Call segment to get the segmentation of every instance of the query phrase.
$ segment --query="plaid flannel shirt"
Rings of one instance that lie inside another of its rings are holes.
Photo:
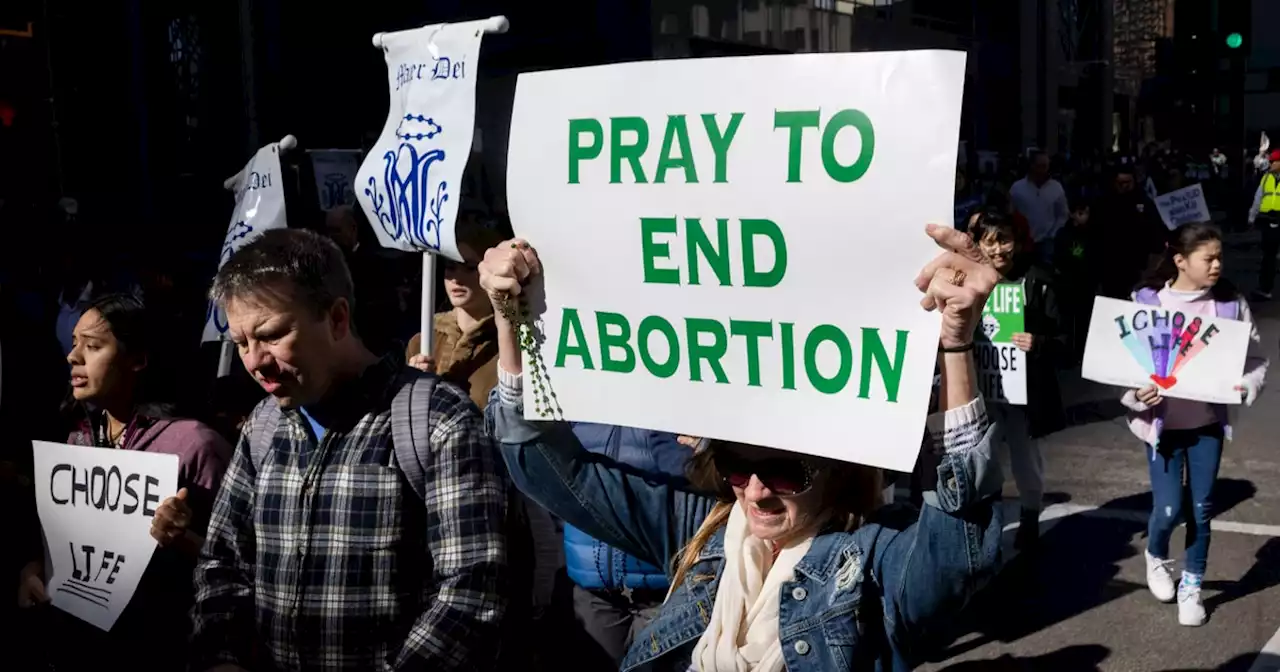
[[[501,595],[507,579],[505,525],[507,482],[480,414],[468,395],[452,384],[438,383],[429,401],[431,459],[425,464],[428,498],[422,503],[398,467],[390,430],[392,398],[403,383],[404,362],[391,355],[371,368],[335,407],[347,412],[346,420],[334,422],[318,445],[298,410],[282,411],[272,448],[258,474],[243,434],[215,503],[207,537],[195,574],[196,602],[193,612],[192,669],[201,672],[223,662],[258,670],[326,670],[481,669],[493,666],[505,600]]]

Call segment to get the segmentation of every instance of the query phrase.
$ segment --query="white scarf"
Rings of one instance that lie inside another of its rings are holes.
[[[770,543],[751,536],[742,503],[733,507],[727,522],[724,540],[725,566],[716,595],[709,625],[695,647],[692,656],[693,669],[699,672],[785,672],[779,635],[780,587],[794,578],[794,567],[808,551],[811,539],[783,549],[775,560]]]

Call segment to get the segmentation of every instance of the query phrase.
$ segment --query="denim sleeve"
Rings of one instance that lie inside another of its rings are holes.
[[[925,504],[913,524],[900,526],[877,524],[867,531],[873,538],[868,546],[872,576],[883,594],[885,626],[894,649],[909,660],[951,621],[975,591],[994,574],[999,558],[1002,522],[996,498],[1002,487],[1003,476],[991,453],[997,428],[989,422],[983,401],[980,397],[964,407],[929,417],[925,450],[940,453],[936,489],[923,494]]]
[[[669,570],[669,560],[691,539],[715,502],[712,498],[679,490],[676,484],[639,473],[613,461],[585,450],[566,422],[530,422],[524,418],[518,390],[513,390],[507,375],[492,393],[486,411],[490,430],[497,439],[512,479],[521,491],[555,515],[593,537],[652,564]]]
[[[693,448],[680,444],[676,435],[664,432],[650,432],[649,446],[657,471],[671,476],[678,479],[683,479],[687,476],[685,470],[689,460],[694,454]]]

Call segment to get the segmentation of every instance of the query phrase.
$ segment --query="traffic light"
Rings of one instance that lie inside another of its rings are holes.
[[[1237,32],[1232,32],[1226,36],[1226,44],[1229,49],[1239,49],[1243,44],[1243,36]]]

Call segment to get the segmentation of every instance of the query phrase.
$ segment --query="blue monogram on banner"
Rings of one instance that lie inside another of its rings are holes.
[[[224,241],[220,256],[219,266],[225,264],[243,243],[237,241],[242,241],[254,232],[254,227],[241,219],[231,226]],[[212,323],[219,334],[224,334],[229,330],[225,312],[216,305],[213,301],[209,301],[206,311],[206,323]]]
[[[249,234],[253,232],[254,227],[243,220],[235,223],[228,232],[221,252],[219,265],[225,264],[238,248],[236,241],[246,238]]]
[[[211,322],[219,334],[224,334],[228,331],[229,327],[226,316],[225,311],[217,306],[215,302],[211,300],[207,303],[206,316],[206,324]]]
[[[423,115],[405,114],[394,134],[401,141],[398,147],[385,153],[383,157],[384,167],[381,189],[375,177],[370,177],[364,192],[370,199],[374,211],[384,231],[395,241],[407,240],[417,246],[439,251],[441,244],[441,211],[449,197],[446,180],[432,181],[431,165],[445,162],[445,151],[438,147],[430,147],[433,140],[442,134],[443,128],[431,118]]]
[[[321,195],[322,207],[327,210],[350,202],[351,186],[347,176],[342,173],[329,173],[324,176],[324,189]]]

